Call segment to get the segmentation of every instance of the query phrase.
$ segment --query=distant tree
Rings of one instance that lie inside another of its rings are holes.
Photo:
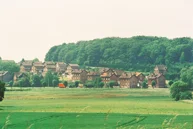
[[[37,58],[33,59],[33,62],[39,62],[39,60],[40,59]]]
[[[0,59],[1,60],[2,60],[1,56]]]
[[[171,79],[168,83],[170,87],[173,83],[174,83]]]
[[[19,72],[20,68],[15,62],[10,62],[12,61],[8,62],[10,61],[5,62],[0,60],[0,71],[8,71],[13,74],[15,72]]]
[[[148,86],[147,81],[143,81],[142,84],[142,88],[148,88]]]
[[[99,85],[100,88],[104,87],[104,82],[100,82]]]
[[[113,88],[114,85],[115,87],[116,83],[115,81],[110,81],[110,83],[109,81],[107,85],[111,88]]]
[[[41,81],[41,85],[45,87],[47,84],[45,80],[46,79],[42,79]]]
[[[0,81],[0,101],[2,101],[4,97],[5,87],[5,83]]]
[[[51,71],[48,71],[45,76],[44,79],[46,83],[48,86],[52,86],[52,83],[54,76]]]
[[[67,87],[68,86],[68,82],[66,81],[64,81],[63,84]]]
[[[99,86],[100,88],[100,82],[103,80],[99,77],[98,77],[94,79],[94,86],[98,88]]]
[[[187,83],[189,88],[193,88],[193,68],[191,67],[189,68],[183,68],[180,73],[181,73],[180,76],[180,77],[182,81]]]
[[[94,81],[86,81],[85,85],[87,88],[91,88],[94,87]]]
[[[32,75],[31,84],[32,82],[33,86],[40,87],[41,85],[41,79],[39,75],[35,74],[36,75]]]
[[[58,84],[58,81],[55,79],[52,80],[52,84],[55,88]]]
[[[79,85],[79,81],[75,81],[75,87],[78,87]]]
[[[182,52],[180,58],[180,63],[184,63],[185,61],[185,57],[184,52]]]
[[[170,88],[170,93],[171,97],[175,99],[177,101],[181,99],[191,99],[192,98],[192,94],[189,90],[188,92],[189,89],[188,84],[182,81],[178,81],[174,82]]]
[[[153,80],[151,84],[154,89],[156,85],[156,84],[155,80]]]

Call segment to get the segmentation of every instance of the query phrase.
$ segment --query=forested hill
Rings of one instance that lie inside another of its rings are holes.
[[[148,71],[157,64],[165,64],[169,66],[177,64],[181,64],[189,62],[193,62],[193,39],[189,38],[180,38],[170,39],[162,37],[138,36],[134,36],[136,37],[127,38],[109,37],[111,38],[96,39],[88,41],[80,41],[76,43],[67,43],[69,44],[64,43],[58,46],[54,46],[47,52],[45,60],[48,61],[63,61],[67,63],[77,63],[82,66],[86,65],[87,66],[102,66],[122,69],[127,70],[135,70]]]

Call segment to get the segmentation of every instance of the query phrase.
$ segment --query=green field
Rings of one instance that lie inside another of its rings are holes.
[[[193,128],[193,105],[192,101],[173,101],[169,96],[169,89],[70,89],[48,88],[32,88],[30,89],[21,89],[25,91],[18,91],[6,91],[4,101],[0,103],[0,129],[4,128],[9,129],[58,129],[131,129],[137,129],[135,128],[144,129],[156,129],[168,128],[191,129]]]

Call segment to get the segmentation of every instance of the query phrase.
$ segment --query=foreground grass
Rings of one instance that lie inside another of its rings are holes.
[[[0,129],[5,125],[6,121],[8,121],[7,127],[11,129],[36,128],[48,129],[61,128],[70,128],[74,129],[87,128],[143,128],[163,128],[171,126],[171,128],[191,128],[193,123],[193,104],[181,101],[177,102],[170,99],[168,89],[69,89],[47,88],[35,88],[25,91],[7,91],[5,95],[5,99],[0,105]],[[172,122],[171,118],[176,118],[174,119],[176,120]],[[8,120],[5,118],[8,117]]]

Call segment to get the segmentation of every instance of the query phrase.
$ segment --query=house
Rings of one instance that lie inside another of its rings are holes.
[[[44,67],[44,66],[42,62],[34,62],[32,67],[31,72],[35,74],[39,74],[40,72],[40,74],[43,73]]]
[[[91,80],[89,81],[94,80],[98,77],[100,77],[100,76],[99,72],[89,71],[91,72],[88,72],[87,76],[87,80]]]
[[[71,75],[72,73],[72,71],[77,70],[79,70],[79,65],[77,64],[69,64],[67,67],[66,74]]]
[[[56,72],[61,74],[65,73],[65,72],[67,68],[67,64],[63,62],[57,62],[56,65]]]
[[[138,76],[139,82],[143,82],[145,79],[145,75],[144,74],[140,72],[136,72],[135,74],[137,78]]]
[[[167,67],[164,65],[156,65],[154,69],[154,74],[157,75],[161,74],[165,75],[167,71]]]
[[[13,81],[15,82],[24,77],[27,77],[26,73],[23,73],[18,72],[14,73]]]
[[[81,70],[77,69],[74,69],[71,74],[72,75],[68,75],[72,77],[71,78],[72,82],[79,81],[80,81],[80,76]]]
[[[7,82],[12,81],[13,80],[13,76],[10,72],[6,71],[0,71],[0,81]]]
[[[50,72],[55,73],[56,71],[56,65],[46,65],[45,67],[44,65],[43,74],[41,75],[45,76],[48,71],[52,71]]]
[[[132,73],[123,73],[120,77],[119,79],[120,83],[120,88],[138,88],[139,80],[137,76],[136,78],[136,75]]]
[[[156,83],[156,86],[154,87],[159,88],[165,88],[166,86],[166,80],[164,75],[162,74],[156,75],[153,73],[154,74],[150,74],[148,77],[148,86],[151,87],[152,85],[152,84],[153,79]]]
[[[110,77],[107,72],[103,72],[100,76],[102,80],[102,82],[104,82],[105,87],[110,80]]]
[[[20,72],[24,73],[25,72],[30,72],[32,68],[33,64],[33,62],[23,62],[20,66]]]
[[[53,65],[51,66],[55,65],[55,62],[50,61],[46,61],[43,63],[45,66],[49,65]]]
[[[81,84],[82,82],[83,84],[87,81],[88,77],[88,72],[85,70],[81,70],[80,77]]]

